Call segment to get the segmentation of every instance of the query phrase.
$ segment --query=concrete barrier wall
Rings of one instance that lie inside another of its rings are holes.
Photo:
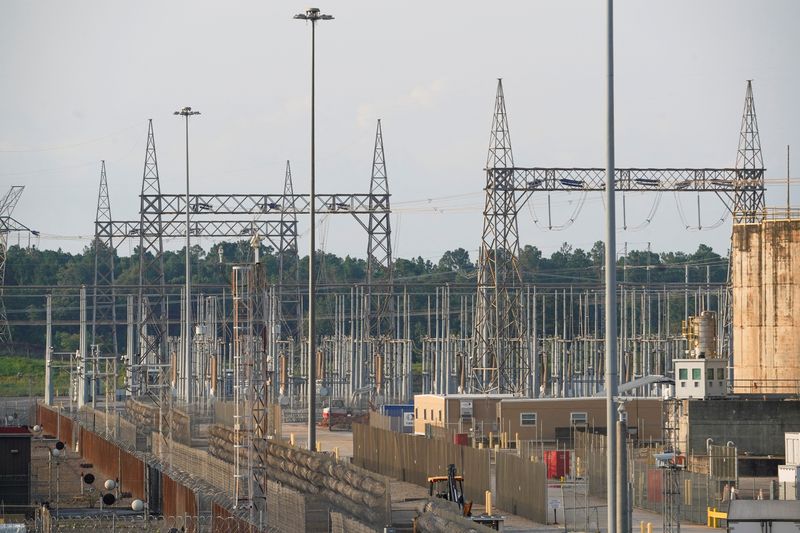
[[[724,444],[731,440],[740,451],[754,455],[784,455],[784,433],[800,431],[800,407],[797,401],[767,400],[746,400],[729,398],[725,400],[713,401],[684,401],[685,416],[688,422],[688,434],[686,438],[685,453],[690,454],[706,454],[706,439],[712,438],[715,444]]]

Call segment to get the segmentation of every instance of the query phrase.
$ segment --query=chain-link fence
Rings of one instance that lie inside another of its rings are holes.
[[[490,489],[490,450],[473,448],[452,444],[442,439],[434,439],[416,435],[397,433],[361,424],[353,424],[353,463],[370,471],[428,488],[428,476],[445,475],[448,471],[448,464],[455,464],[459,474],[470,481],[464,487],[464,497],[476,501],[482,500],[485,496],[485,491]]]
[[[668,481],[666,469],[656,467],[654,456],[656,448],[644,447],[635,447],[628,442],[628,471],[632,489],[631,494],[633,507],[663,513],[667,493],[675,489],[665,490]],[[680,520],[704,524],[707,520],[707,507],[721,508],[725,507],[724,494],[724,485],[731,481],[718,477],[714,477],[705,472],[694,472],[686,470],[679,470],[673,473],[677,478],[677,485]],[[580,434],[576,440],[576,459],[585,471],[591,496],[604,498],[606,494],[606,451],[605,436],[588,434]],[[715,467],[719,472],[722,465],[735,460],[735,454],[727,456],[727,462],[723,461],[721,452],[719,462]],[[726,476],[730,474],[729,469],[724,469]]]
[[[697,523],[705,523],[707,519],[707,511],[708,507],[721,508],[726,504],[722,501],[722,491],[720,485],[720,481],[705,474],[682,470],[675,473],[678,478],[678,489],[679,513],[680,519]],[[631,461],[631,468],[632,494],[634,507],[646,509],[659,513],[663,512],[665,500],[665,493],[664,489],[667,483],[667,472],[643,461]]]
[[[538,462],[534,463],[527,457],[520,457],[512,453],[497,453],[496,458],[496,498],[497,506],[509,511],[513,514],[517,514],[544,524],[547,520],[547,495],[546,468],[544,463]]]
[[[35,424],[35,418],[36,398],[19,398],[9,399],[7,398],[0,401],[0,426],[22,426]]]

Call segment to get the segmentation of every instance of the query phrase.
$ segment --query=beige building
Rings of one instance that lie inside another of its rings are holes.
[[[414,396],[414,433],[424,433],[426,424],[431,424],[438,427],[444,427],[460,433],[467,433],[474,427],[485,432],[496,431],[497,404],[504,399],[511,399],[514,395],[506,394],[490,395],[478,394],[472,395],[468,394],[448,395],[427,394]]]
[[[780,393],[797,394],[800,390],[800,219],[784,219],[733,225],[732,256],[733,333],[734,361],[734,393]]]
[[[512,441],[518,433],[520,440],[543,440],[547,442],[566,442],[572,440],[571,435],[576,427],[605,433],[606,423],[606,399],[601,397],[580,398],[515,399],[502,401],[498,408],[498,417],[503,431],[508,432]],[[625,400],[625,410],[630,434],[637,435],[639,439],[646,439],[660,440],[662,433],[662,411],[660,398],[631,398]]]
[[[518,434],[520,440],[543,440],[547,442],[571,442],[571,434],[576,426],[605,433],[606,421],[606,405],[604,397],[576,398],[555,398],[533,399],[515,397],[510,395],[417,395],[414,399],[415,432],[424,433],[426,424],[448,428],[456,432],[467,433],[474,427],[477,434],[506,432],[512,442]],[[642,439],[660,440],[662,433],[662,418],[661,401],[657,398],[629,398],[625,403],[630,431]]]

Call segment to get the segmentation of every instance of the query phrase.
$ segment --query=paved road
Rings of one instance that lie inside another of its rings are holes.
[[[328,452],[338,448],[340,457],[352,457],[353,451],[353,445],[352,432],[339,430],[329,431],[327,428],[317,427],[317,441],[322,447],[322,451]],[[295,435],[295,444],[299,446],[305,447],[307,440],[307,425],[304,423],[282,423],[282,434],[285,439],[289,439],[291,433]]]

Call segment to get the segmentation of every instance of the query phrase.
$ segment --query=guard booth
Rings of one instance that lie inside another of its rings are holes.
[[[23,426],[0,427],[0,501],[3,505],[5,514],[33,514],[30,507],[31,491],[30,476],[31,454],[31,441],[32,435],[29,429]]]

